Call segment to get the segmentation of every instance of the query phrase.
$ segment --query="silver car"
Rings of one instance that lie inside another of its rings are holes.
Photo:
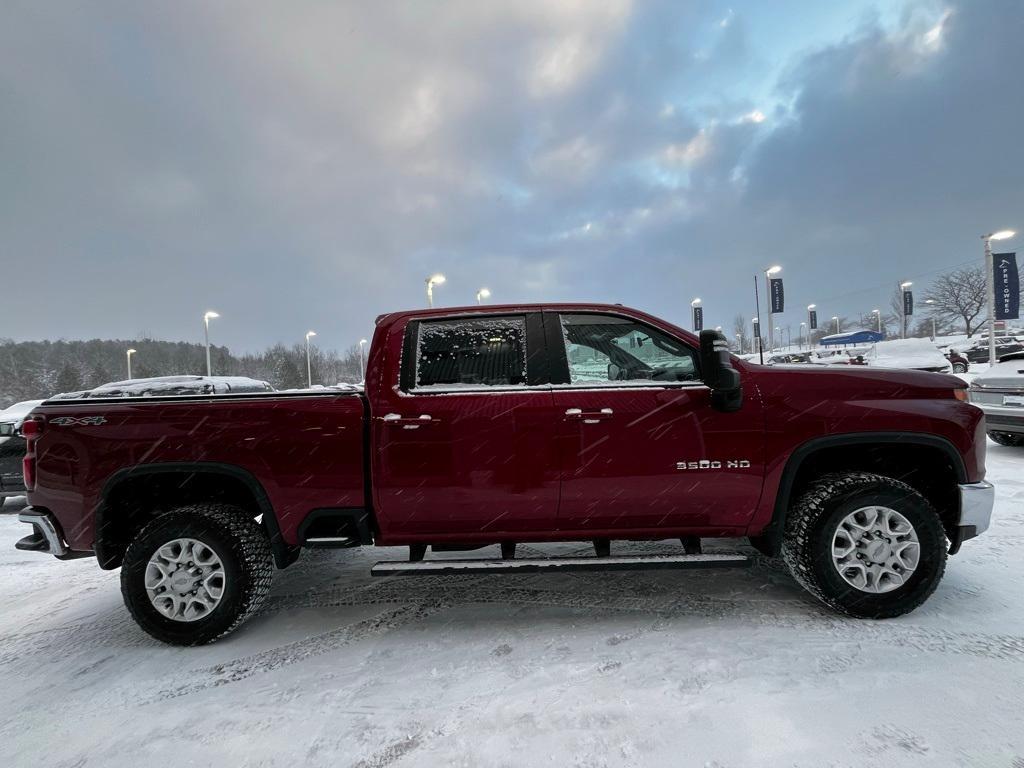
[[[999,362],[974,378],[970,386],[969,400],[985,412],[987,432],[990,438],[1001,445],[1014,446],[1024,445],[1024,352],[1017,352],[1002,357]]]

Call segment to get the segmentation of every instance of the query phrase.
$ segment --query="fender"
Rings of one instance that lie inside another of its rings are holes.
[[[132,478],[157,474],[187,474],[198,473],[223,475],[241,481],[252,494],[261,512],[263,525],[267,528],[276,567],[282,570],[297,559],[299,550],[288,545],[282,537],[278,520],[263,486],[249,471],[235,465],[218,462],[163,462],[122,468],[111,475],[104,484],[94,517],[94,523],[97,534],[103,527],[106,501],[121,482]],[[104,569],[111,556],[104,552],[98,534],[94,546],[98,562]]]
[[[860,432],[829,435],[811,439],[801,444],[791,452],[783,472],[774,503],[772,520],[758,539],[763,543],[757,547],[763,551],[766,546],[769,554],[778,554],[781,550],[782,538],[794,482],[803,462],[817,451],[830,448],[861,444],[890,444],[921,445],[939,449],[949,459],[957,474],[958,483],[968,483],[967,471],[962,457],[953,444],[944,437],[927,433],[905,432]]]

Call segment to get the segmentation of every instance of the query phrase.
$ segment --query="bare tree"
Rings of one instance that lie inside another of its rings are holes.
[[[734,316],[733,325],[733,337],[739,345],[739,349],[741,353],[749,346],[746,342],[747,337],[746,324],[746,317],[742,314],[738,314]]]
[[[927,305],[932,313],[937,317],[951,323],[955,322],[962,323],[966,333],[970,338],[984,323],[984,309],[986,305],[986,282],[984,268],[979,266],[975,268],[965,268],[944,274],[938,277],[929,288],[925,298],[932,303]]]

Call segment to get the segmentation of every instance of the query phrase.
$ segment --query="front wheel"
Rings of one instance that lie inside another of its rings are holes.
[[[960,362],[952,363],[952,370],[954,373],[961,374],[968,372],[968,365]]]
[[[988,437],[998,444],[1003,446],[1018,447],[1024,444],[1024,435],[1012,433],[996,431],[988,431]]]
[[[126,552],[121,573],[122,594],[128,610],[142,629],[156,639],[175,645],[198,645],[211,642],[231,632],[260,607],[269,591],[273,570],[273,560],[268,538],[263,528],[240,508],[219,504],[197,504],[183,507],[157,517],[142,529]]]
[[[929,502],[911,487],[895,479],[869,473],[855,472],[825,476],[808,488],[787,516],[782,554],[796,580],[820,600],[839,612],[861,618],[889,618],[909,613],[925,601],[936,588],[944,572],[947,551],[945,533],[938,515]]]

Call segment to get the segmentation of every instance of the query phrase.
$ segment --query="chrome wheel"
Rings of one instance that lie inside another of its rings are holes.
[[[159,547],[150,558],[145,571],[145,588],[152,604],[161,615],[176,621],[189,622],[201,619],[209,615],[219,604],[224,594],[226,582],[223,564],[218,556],[209,546],[198,540],[190,538],[174,539]]]
[[[921,550],[916,531],[907,518],[889,507],[870,506],[855,510],[840,521],[833,535],[832,554],[834,564],[838,572],[847,583],[859,590],[870,593],[886,593],[901,587],[917,568]]]

